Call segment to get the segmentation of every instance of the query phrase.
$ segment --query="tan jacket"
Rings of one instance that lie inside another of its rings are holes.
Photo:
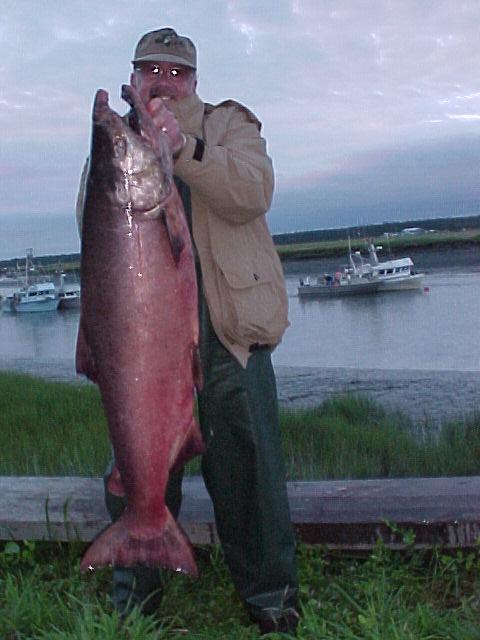
[[[260,133],[260,124],[253,114],[240,104],[230,101],[214,106],[202,103],[197,94],[173,104],[173,110],[187,139],[187,143],[175,163],[174,173],[189,186],[191,192],[193,235],[201,265],[205,294],[213,326],[219,339],[244,367],[247,363],[250,345],[257,343],[275,346],[279,343],[288,324],[288,304],[281,264],[266,223],[265,214],[271,203],[274,182],[272,164],[266,152],[266,144]],[[77,217],[81,217],[86,172],[84,169],[77,206]],[[202,160],[193,159],[198,137],[206,143]]]

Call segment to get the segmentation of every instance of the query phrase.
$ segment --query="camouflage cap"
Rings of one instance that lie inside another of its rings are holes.
[[[147,61],[159,61],[172,62],[180,64],[196,69],[196,50],[192,41],[187,37],[178,35],[174,29],[170,28],[163,28],[146,34],[139,40],[134,53],[133,63]]]

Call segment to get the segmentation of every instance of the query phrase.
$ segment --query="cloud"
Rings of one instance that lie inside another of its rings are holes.
[[[480,161],[480,135],[473,137],[459,136],[445,141],[406,145],[403,149],[393,148],[380,152],[360,154],[352,158],[349,166],[340,166],[337,171],[314,173],[284,190],[278,189],[269,218],[271,228],[277,232],[290,230],[355,225],[360,218],[363,224],[383,221],[471,214],[480,212],[480,185],[477,178]]]
[[[129,78],[132,52],[141,33],[167,24],[192,37],[199,51],[199,95],[213,103],[230,97],[245,103],[259,116],[278,178],[275,207],[287,212],[299,198],[298,184],[306,192],[297,209],[313,217],[318,201],[334,212],[379,205],[386,216],[390,197],[413,203],[416,196],[426,211],[425,198],[431,197],[434,209],[440,196],[414,176],[442,180],[442,202],[469,202],[478,180],[468,162],[475,166],[469,139],[478,142],[480,97],[475,61],[480,57],[480,4],[475,0],[423,2],[416,0],[339,0],[333,3],[322,0],[184,0],[166,6],[155,0],[51,0],[41,3],[30,0],[3,0],[0,15],[0,39],[2,46],[0,101],[0,125],[2,132],[0,163],[7,169],[0,183],[0,214],[41,208],[45,212],[73,209],[79,170],[88,151],[91,104],[95,90],[101,86],[110,91],[112,106],[120,112],[126,109],[119,96],[119,86]],[[463,156],[453,142],[462,136],[468,147]],[[403,191],[390,180],[386,168],[402,179]],[[433,149],[442,156],[442,165],[434,164]]]
[[[446,114],[446,117],[453,120],[458,120],[473,121],[480,120],[480,114]]]

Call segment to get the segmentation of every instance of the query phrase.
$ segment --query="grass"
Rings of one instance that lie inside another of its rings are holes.
[[[429,233],[410,235],[397,235],[389,234],[388,239],[383,235],[372,238],[374,243],[383,245],[385,251],[389,247],[393,250],[403,251],[413,248],[437,248],[441,250],[448,246],[478,245],[480,241],[480,233],[478,228],[469,228],[464,230],[454,231],[443,230]],[[348,242],[346,238],[339,240],[331,240],[285,244],[277,244],[276,248],[282,260],[345,256],[348,250]],[[47,256],[36,260],[38,271],[42,274],[52,274],[61,270],[65,272],[78,275],[80,268],[80,254],[69,254],[71,255]],[[363,239],[359,241],[358,237],[352,237],[352,249],[365,250]]]
[[[121,624],[109,598],[111,572],[107,569],[83,576],[79,570],[79,560],[86,545],[78,543],[9,542],[0,542],[0,639],[5,640],[181,640],[248,640],[258,637],[256,627],[250,623],[238,598],[218,547],[199,549],[199,580],[177,575],[166,585],[164,598],[156,616],[142,617],[136,610]],[[308,640],[480,640],[480,554],[478,549],[448,554],[437,548],[425,553],[413,549],[413,533],[406,531],[403,538],[411,545],[405,554],[394,553],[381,545],[364,557],[347,556],[301,545],[298,550],[302,612],[298,638]],[[479,473],[480,427],[476,416],[455,424],[446,424],[439,430],[427,422],[418,431],[402,413],[388,413],[367,398],[354,396],[332,399],[314,410],[282,413],[282,428],[289,478],[395,477],[414,475],[466,475]],[[111,454],[99,394],[94,386],[48,382],[18,374],[0,374],[0,474],[101,475]]]
[[[388,412],[364,396],[351,395],[330,399],[316,409],[283,413],[281,422],[285,455],[289,478],[310,480],[319,479],[337,479],[474,475],[480,473],[480,416],[474,414],[461,422],[445,423],[439,427],[427,419],[420,428],[414,425],[409,418],[398,412]]]
[[[398,252],[414,248],[423,249],[435,249],[443,250],[447,247],[462,247],[466,245],[478,245],[480,241],[480,234],[477,228],[456,232],[450,231],[442,231],[424,234],[401,236],[390,236],[387,240],[383,235],[372,239],[373,243],[382,245],[386,252],[389,248]],[[277,245],[276,248],[282,260],[295,259],[303,259],[346,256],[348,252],[348,240],[340,240],[324,241]],[[352,250],[360,250],[365,251],[365,241],[352,238]]]
[[[365,396],[346,396],[332,399],[311,410],[281,412],[282,436],[289,479],[328,479],[468,475],[480,474],[480,418],[475,414],[461,422],[444,424],[440,428],[426,421],[420,430],[402,413],[388,413]],[[101,401],[96,387],[84,384],[55,383],[20,374],[2,373],[0,377],[0,475],[101,475],[105,469],[111,453]],[[199,473],[198,459],[188,465],[188,473]]]
[[[199,550],[200,579],[195,580],[177,575],[167,583],[163,600],[155,616],[143,617],[135,610],[122,625],[113,609],[108,595],[111,576],[109,570],[102,570],[93,575],[82,575],[79,571],[79,558],[83,548],[81,544],[31,543],[7,543],[0,551],[0,637],[4,640],[151,640],[155,639],[246,640],[258,637],[256,627],[250,623],[234,590],[220,551],[217,547]],[[308,640],[474,640],[480,638],[479,592],[480,582],[480,558],[478,550],[447,555],[437,548],[430,553],[410,552],[405,555],[395,554],[380,546],[364,558],[328,554],[322,550],[301,546],[298,551],[301,589],[301,615],[298,638]],[[271,633],[270,638],[281,637]]]
[[[96,387],[83,384],[54,383],[30,376],[2,372],[0,376],[0,475],[97,475],[102,472],[110,455],[110,447],[100,398]]]

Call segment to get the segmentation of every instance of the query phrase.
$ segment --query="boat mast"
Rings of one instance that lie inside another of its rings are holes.
[[[33,257],[33,248],[27,248],[26,251],[25,273],[25,288],[29,287],[28,286],[28,278],[29,264],[31,260]]]
[[[351,246],[351,239],[349,234],[348,236],[348,252],[349,262],[354,272],[356,272],[356,267],[352,257]]]
[[[378,264],[379,262],[375,246],[372,240],[370,238],[367,243],[368,245],[368,251],[371,259],[374,264]],[[382,247],[378,247],[379,249]]]

